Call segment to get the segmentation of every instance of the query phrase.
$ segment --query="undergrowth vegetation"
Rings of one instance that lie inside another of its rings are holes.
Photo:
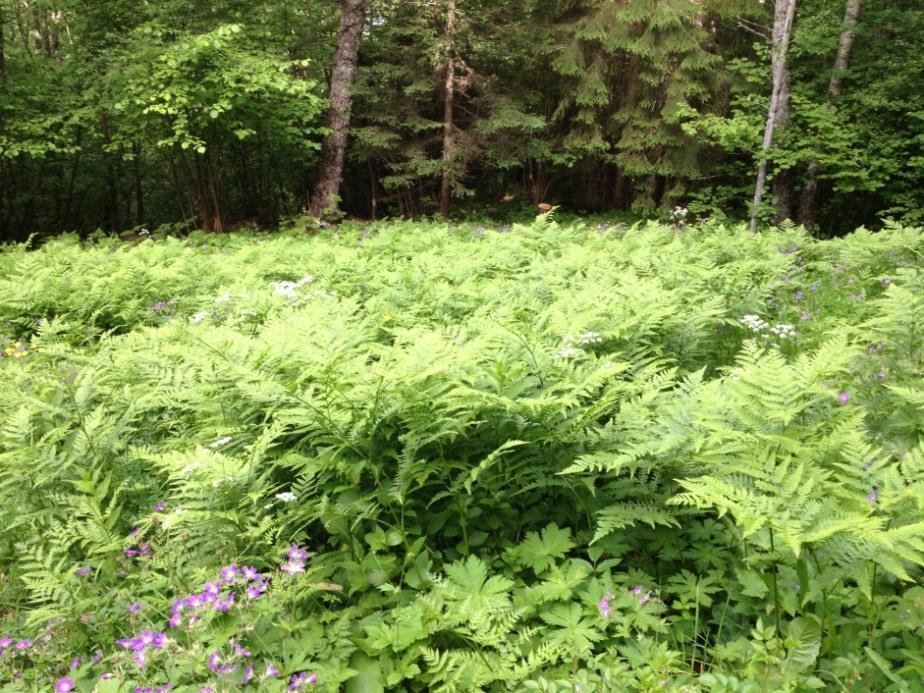
[[[84,243],[65,236],[36,249],[7,247],[0,261],[0,690],[190,691],[275,690],[363,691],[896,691],[919,690],[924,676],[924,526],[923,359],[924,347],[924,241],[919,230],[895,226],[820,243],[791,227],[758,235],[713,224],[560,225],[546,214],[530,226],[490,228],[395,222],[320,234],[248,234]]]

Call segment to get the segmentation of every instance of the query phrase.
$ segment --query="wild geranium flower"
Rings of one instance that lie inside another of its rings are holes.
[[[306,684],[313,685],[317,684],[318,678],[316,674],[309,674],[306,672],[299,672],[301,673],[291,675],[287,689],[290,691],[299,690]]]
[[[4,652],[14,641],[12,638],[6,637],[2,637],[4,638],[0,638],[0,654],[1,656]]]
[[[877,489],[873,488],[866,498],[869,503],[877,503],[879,495]]]
[[[800,317],[801,322],[802,321],[809,321],[811,320],[811,316],[809,312],[803,312]]]
[[[245,670],[241,680],[241,685],[247,685],[252,679],[254,675],[254,668],[252,665],[248,665]]]
[[[271,663],[266,663],[265,669],[264,676],[268,678],[274,678],[279,676],[280,674],[279,670]]]
[[[847,392],[843,391],[838,394],[838,401],[843,405],[847,404],[851,399],[851,395]]]
[[[32,646],[33,642],[29,639],[23,639],[16,642],[13,648],[21,651],[28,649]]]
[[[242,570],[242,574],[245,579],[252,581],[260,580],[261,576],[257,569],[251,566],[245,566],[240,570]]]
[[[70,670],[74,670],[80,667],[82,661],[80,657],[79,657],[72,659],[69,664],[69,668]]]
[[[601,618],[606,619],[610,619],[612,612],[611,602],[611,597],[607,594],[602,597],[598,603],[597,607]]]
[[[166,508],[166,502],[164,501],[159,501],[153,506],[153,510],[156,512],[161,512],[165,510]]]
[[[261,597],[268,587],[268,582],[255,583],[250,585],[246,588],[246,593],[249,599],[255,600]]]
[[[76,570],[76,574],[81,577],[88,575],[93,569],[89,566],[82,566]]]
[[[292,560],[289,560],[280,566],[280,570],[290,575],[294,575],[296,574],[303,573],[305,569],[304,563]]]
[[[138,602],[130,603],[125,606],[126,611],[133,614],[138,613],[142,610],[142,604]]]
[[[61,678],[56,681],[54,685],[54,689],[55,693],[68,693],[74,690],[75,686],[75,682],[69,678]]]
[[[234,581],[238,577],[240,573],[239,569],[236,564],[232,564],[221,568],[220,572],[220,576],[222,580],[227,582]]]
[[[803,291],[799,290],[795,292],[794,297],[797,302],[802,300],[804,298],[804,294]]]
[[[653,593],[649,590],[643,595],[639,599],[639,606],[641,607],[645,605],[650,599]]]

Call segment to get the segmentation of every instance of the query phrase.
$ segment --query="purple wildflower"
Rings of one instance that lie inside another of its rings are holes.
[[[56,681],[54,685],[54,689],[55,693],[68,693],[74,690],[75,684],[73,680],[69,678],[61,678]]]
[[[306,550],[302,549],[296,545],[292,545],[288,551],[284,555],[291,560],[296,561],[303,562],[307,560],[308,555]]]
[[[794,297],[797,302],[802,300],[804,298],[804,294],[803,291],[799,290],[795,293]]]
[[[606,619],[610,619],[612,612],[612,608],[610,603],[610,599],[611,599],[609,595],[604,595],[598,603],[597,607],[601,618]]]
[[[110,672],[106,672],[102,674],[101,673],[100,679],[103,680],[109,680],[113,678],[115,676]]]
[[[866,498],[869,503],[877,503],[879,495],[877,489],[873,488]]]
[[[817,282],[812,284],[811,284],[809,288],[811,292],[815,292],[819,289],[819,285]]]
[[[231,565],[221,568],[220,573],[221,579],[225,581],[231,581],[235,580],[239,576],[240,572],[239,568],[235,564],[231,564]]]
[[[234,603],[235,594],[231,592],[227,597],[216,599],[213,606],[215,611],[221,613],[225,613],[230,610]]]
[[[77,576],[83,577],[89,574],[93,569],[89,566],[83,566],[78,568],[76,572]]]
[[[221,660],[220,655],[218,651],[214,651],[208,655],[207,662],[207,667],[213,672],[217,673],[219,669]]]
[[[251,657],[252,653],[248,650],[240,645],[237,641],[233,640],[232,639],[231,644],[232,648],[236,655],[240,657],[247,658]]]
[[[246,588],[246,593],[249,599],[254,600],[261,597],[267,588],[269,582],[263,581],[265,582],[256,583],[251,585]]]
[[[16,642],[14,648],[18,650],[26,650],[32,646],[32,641],[29,639],[23,639]]]
[[[639,606],[642,607],[650,600],[652,593],[650,590],[643,595],[639,598]]]
[[[838,401],[842,404],[847,404],[851,399],[850,393],[843,391],[838,394]]]
[[[126,611],[132,614],[135,614],[140,612],[142,608],[142,604],[137,602],[133,603],[130,603],[125,606]]]
[[[0,638],[0,655],[2,655],[6,648],[10,646],[14,642],[12,638],[8,637]]]
[[[102,660],[103,656],[103,654],[101,650],[97,650],[92,658],[93,663],[98,663]]]
[[[254,673],[254,669],[252,665],[248,665],[245,670],[243,676],[241,680],[241,684],[246,685],[252,680]]]
[[[244,566],[241,570],[244,578],[251,581],[259,581],[261,578],[261,576],[257,569],[251,566]]]
[[[140,532],[140,527],[135,526],[137,527],[133,527],[129,532],[130,537],[131,536],[135,536],[139,534]]]
[[[82,661],[80,657],[75,657],[69,664],[69,669],[71,670],[75,670],[80,667]]]
[[[265,669],[264,676],[268,678],[273,678],[278,677],[280,673],[278,669],[271,663],[266,663]]]
[[[811,317],[810,313],[806,311],[801,314],[800,319],[802,321],[810,321]]]
[[[166,508],[166,502],[164,501],[158,501],[153,507],[154,512],[161,512],[165,510]]]
[[[634,595],[638,595],[642,593],[644,588],[640,585],[636,585],[631,589],[631,593]]]
[[[293,561],[295,560],[289,560],[280,567],[280,570],[290,575],[294,575],[299,573],[303,573],[305,569],[304,563]]]

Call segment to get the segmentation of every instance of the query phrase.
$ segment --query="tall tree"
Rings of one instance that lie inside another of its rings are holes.
[[[452,163],[454,154],[454,105],[456,74],[454,38],[456,21],[456,0],[448,0],[446,7],[445,50],[445,66],[443,108],[443,138],[442,155],[444,167],[441,176],[440,201],[440,213],[447,217],[450,210],[450,201],[453,183]]]
[[[855,31],[861,8],[861,0],[847,0],[846,4],[842,31],[840,35],[835,61],[828,87],[828,101],[832,106],[841,95],[844,75],[848,67],[850,54],[854,43]],[[818,184],[819,164],[817,158],[813,157],[809,164],[806,176],[806,181],[801,195],[799,220],[802,225],[808,228],[814,226],[816,222],[816,203]]]
[[[772,90],[770,104],[765,125],[749,227],[752,232],[757,230],[758,216],[767,176],[768,155],[772,146],[782,99],[788,99],[787,72],[787,58],[796,6],[796,0],[776,0],[771,48],[773,53],[772,70]]]
[[[328,134],[323,141],[314,189],[310,204],[310,213],[316,217],[330,216],[337,211],[349,131],[354,83],[359,57],[360,44],[368,0],[341,0],[340,25],[336,50],[332,64],[330,86],[330,107],[327,119]]]

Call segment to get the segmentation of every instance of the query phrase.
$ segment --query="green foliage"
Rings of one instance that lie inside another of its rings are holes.
[[[5,247],[0,260],[0,636],[34,641],[30,647],[0,646],[0,690],[43,690],[67,676],[82,690],[121,690],[172,683],[177,691],[236,690],[252,664],[254,688],[282,691],[292,674],[323,691],[464,690],[612,691],[913,690],[924,673],[921,647],[924,480],[921,231],[893,224],[878,234],[861,231],[838,241],[815,241],[791,226],[759,235],[714,223],[613,227],[557,222],[553,214],[506,230],[405,222],[344,226],[309,238],[297,231],[83,242],[66,236],[36,248]],[[270,581],[253,597],[234,571],[220,589],[237,594],[227,609],[186,605],[232,566],[251,566]],[[134,638],[143,629],[166,632],[165,647],[149,649],[144,669],[118,640]]]

